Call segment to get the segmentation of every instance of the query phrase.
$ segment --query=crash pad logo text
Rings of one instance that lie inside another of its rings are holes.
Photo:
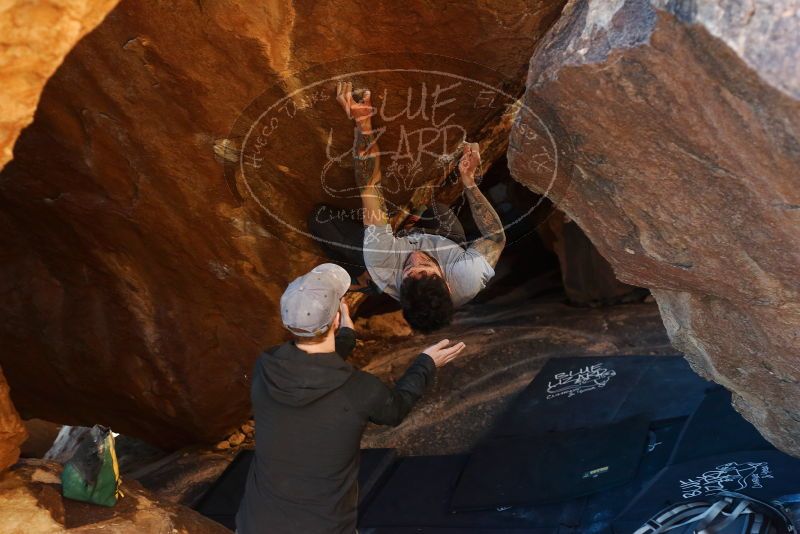
[[[774,478],[767,462],[747,462],[743,463],[731,462],[717,467],[691,479],[680,481],[680,488],[685,499],[708,495],[714,495],[723,491],[732,491],[736,492],[750,488],[762,488],[764,479]]]
[[[593,365],[584,367],[576,371],[571,371],[557,374],[548,382],[547,393],[547,400],[563,396],[571,397],[605,387],[608,383],[616,374],[615,370],[606,369],[601,362]]]

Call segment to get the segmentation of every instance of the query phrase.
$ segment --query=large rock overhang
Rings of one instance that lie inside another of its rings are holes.
[[[367,9],[338,2],[125,0],[69,54],[45,88],[33,123],[18,140],[14,157],[0,176],[0,286],[5,302],[0,313],[0,359],[21,413],[70,424],[104,424],[169,448],[198,440],[216,440],[247,417],[249,410],[249,377],[260,350],[285,338],[276,305],[287,283],[320,260],[320,251],[300,232],[288,232],[268,216],[241,176],[224,174],[222,163],[235,154],[238,141],[229,136],[247,107],[272,87],[282,98],[305,86],[309,71],[332,76],[364,71],[366,58],[402,52],[414,69],[414,54],[429,57],[426,69],[446,71],[452,67],[495,70],[506,82],[494,87],[517,99],[523,92],[527,63],[538,41],[558,16],[564,1],[525,0],[488,6],[483,1],[433,8],[426,2],[374,3]],[[352,136],[352,126],[334,100],[335,79],[322,86],[328,99],[282,134],[281,156],[294,156],[262,177],[260,193],[269,195],[285,217],[302,224],[316,202],[323,200],[320,172],[330,127]],[[469,135],[495,157],[504,154],[510,123],[501,121],[501,113],[473,100],[454,103]],[[356,82],[403,91],[407,75],[399,72],[393,77],[354,76]],[[352,170],[345,161],[330,177],[334,184],[353,184]],[[294,101],[295,111],[314,99],[311,92]],[[419,176],[414,185],[424,184],[432,176]]]
[[[779,448],[800,455],[800,135],[798,11],[787,2],[750,2],[752,10],[725,3],[629,1],[569,3],[532,58],[524,103],[537,114],[520,115],[510,137],[509,166],[515,179],[537,192],[553,191],[559,206],[584,229],[624,282],[652,289],[671,339],[697,371],[732,390],[737,408]],[[548,154],[541,139],[555,138],[558,151]]]

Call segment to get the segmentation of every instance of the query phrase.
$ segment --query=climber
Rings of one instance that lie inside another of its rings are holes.
[[[354,368],[344,360],[355,347],[356,334],[347,306],[342,299],[350,284],[350,275],[339,266],[328,263],[319,266],[290,283],[280,299],[282,324],[293,334],[294,340],[265,351],[255,364],[251,388],[251,399],[256,424],[255,457],[247,477],[245,492],[236,517],[237,534],[355,533],[357,518],[357,482],[360,440],[367,421],[385,425],[398,425],[433,380],[437,368],[449,363],[465,348],[464,343],[451,343],[445,339],[423,350],[392,388],[387,387],[377,377]]]
[[[504,226],[498,215],[476,185],[476,171],[480,163],[478,143],[467,143],[457,167],[473,217],[482,236],[467,246],[464,230],[453,211],[444,205],[436,204],[420,219],[428,223],[395,234],[391,226],[381,186],[380,154],[372,121],[375,111],[371,104],[369,91],[364,92],[363,103],[354,99],[351,83],[339,82],[337,89],[337,100],[355,123],[354,161],[356,182],[360,190],[363,208],[363,219],[332,216],[336,209],[325,205],[318,206],[309,219],[309,229],[330,258],[344,265],[358,286],[371,282],[377,289],[400,301],[404,317],[410,326],[420,332],[429,333],[450,323],[455,308],[470,301],[494,275],[494,268],[505,245]]]

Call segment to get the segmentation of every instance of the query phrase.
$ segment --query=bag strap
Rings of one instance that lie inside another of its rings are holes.
[[[660,534],[695,523],[710,525],[720,514],[730,502],[722,501],[718,501],[711,505],[701,513],[696,513],[680,523],[670,522],[651,534]],[[700,530],[698,527],[697,534],[716,534],[712,531]]]
[[[663,509],[659,512],[644,525],[634,532],[634,534],[660,534],[691,523],[696,521],[698,517],[704,515],[701,511],[710,506],[710,503],[696,501],[679,505],[672,505]]]
[[[713,506],[722,505],[713,516],[706,517],[698,524],[696,530],[698,534],[716,534],[724,529],[743,514],[754,513],[749,508],[750,503],[746,500],[739,500],[733,510],[729,514],[723,511],[726,506],[735,502],[731,497],[726,497],[718,502]],[[721,513],[724,517],[723,521],[715,522]]]
[[[702,501],[696,501],[679,505],[673,505],[662,510],[633,534],[663,534],[681,527],[696,523],[695,533],[700,534],[717,534],[723,530],[743,515],[755,513],[759,510],[753,508],[752,504],[764,508],[783,521],[790,533],[796,532],[791,521],[785,512],[769,503],[739,493],[724,491],[715,495],[722,498],[713,503]],[[732,504],[733,508],[729,513],[724,510]]]
[[[744,499],[765,508],[771,512],[781,520],[790,534],[797,532],[793,520],[789,517],[787,513],[778,506],[776,506],[771,503],[749,496],[740,493],[729,491],[722,491],[718,495]],[[791,495],[787,497],[791,500]]]

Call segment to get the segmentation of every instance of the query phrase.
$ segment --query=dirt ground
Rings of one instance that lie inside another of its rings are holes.
[[[620,355],[665,355],[677,353],[670,345],[655,303],[643,302],[600,308],[584,308],[568,306],[560,294],[532,299],[521,292],[490,301],[468,306],[459,311],[453,325],[435,335],[360,341],[353,357],[363,368],[389,382],[399,377],[422,349],[444,338],[465,342],[467,347],[457,360],[438,371],[435,384],[419,402],[404,422],[395,428],[370,425],[362,440],[362,447],[392,447],[403,455],[447,454],[469,450],[513,396],[530,382],[548,359],[571,356]]]
[[[360,338],[350,362],[390,383],[401,376],[411,361],[426,347],[444,338],[465,342],[467,347],[457,360],[439,370],[434,384],[402,424],[394,428],[369,425],[362,440],[363,448],[389,447],[398,449],[399,455],[432,455],[467,451],[491,425],[513,396],[530,382],[548,359],[572,356],[621,355],[662,355],[675,354],[669,343],[655,303],[641,302],[594,308],[569,306],[562,292],[553,289],[553,280],[539,279],[526,286],[495,287],[478,301],[459,310],[452,325],[432,336],[411,335],[398,311],[356,320],[356,329]],[[253,442],[249,439],[237,447],[221,450],[203,446],[184,449],[128,474],[165,500],[191,505],[213,482],[242,448],[252,448]]]

